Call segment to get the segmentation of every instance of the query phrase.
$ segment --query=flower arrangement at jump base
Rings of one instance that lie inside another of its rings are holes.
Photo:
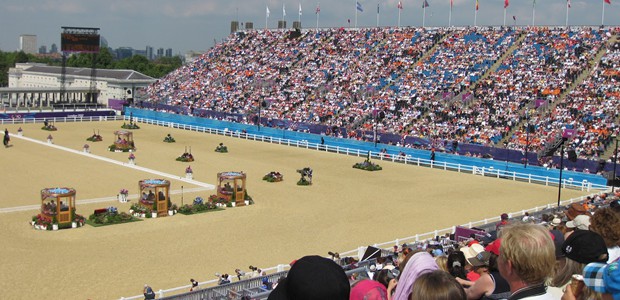
[[[84,216],[77,214],[74,213],[73,220],[72,218],[74,225],[75,223],[75,227],[80,227],[84,226],[85,222],[86,222],[86,218]]]
[[[44,120],[44,126],[40,129],[50,131],[55,131],[58,129],[51,123],[50,123],[46,120]]]
[[[129,213],[135,217],[142,218],[151,218],[153,210],[150,208],[139,204],[133,203],[130,208]]]
[[[189,153],[187,148],[186,146],[185,151],[181,156],[180,156],[176,158],[176,161],[186,162],[190,162],[194,161],[194,157],[193,156],[191,153],[191,146],[189,149]]]
[[[268,182],[279,182],[283,180],[283,176],[280,172],[274,171],[272,171],[264,175],[262,179]]]
[[[125,223],[129,222],[138,221],[139,219],[135,218],[129,214],[124,212],[119,213],[116,207],[111,206],[105,209],[99,209],[95,210],[93,214],[89,216],[88,220],[87,222],[91,225],[96,227],[108,225]]]
[[[199,213],[204,213],[202,212],[221,210],[222,208],[221,204],[221,200],[226,200],[224,199],[215,199],[218,201],[213,201],[213,194],[206,203],[202,197],[196,197],[192,204],[186,204],[178,208],[178,212],[185,215],[189,215]]]
[[[120,190],[118,195],[117,196],[119,202],[124,203],[128,202],[128,194],[129,194],[128,190],[123,188],[123,189]]]
[[[164,139],[163,141],[167,143],[174,143],[177,141],[170,135],[172,134],[167,134],[167,135]]]
[[[371,162],[370,159],[370,152],[369,152],[365,161],[361,163],[357,163],[353,165],[353,168],[362,169],[362,170],[371,171],[375,171],[382,170],[382,167],[379,165]]]
[[[122,126],[120,127],[124,129],[129,129],[133,130],[140,129],[140,128],[137,124],[133,123],[134,122],[130,120],[130,122],[129,124],[125,123],[124,122]]]
[[[228,152],[227,145],[226,147],[223,143],[219,143],[219,145],[215,148],[215,152],[223,153],[227,153]]]
[[[87,138],[86,140],[89,141],[94,142],[98,142],[103,141],[103,140],[102,136],[98,133],[95,133],[93,130],[93,135]]]
[[[52,218],[47,217],[41,214],[36,215],[32,217],[32,218],[31,222],[30,222],[34,229],[43,230],[52,230]]]
[[[58,224],[58,220],[54,216],[53,218],[40,214],[33,216],[30,223],[34,229],[41,230],[54,230],[66,228],[73,228],[82,227],[85,223],[85,217],[81,215],[75,213],[75,208],[73,208],[71,212],[71,220],[72,220],[71,224],[67,223],[68,224]]]

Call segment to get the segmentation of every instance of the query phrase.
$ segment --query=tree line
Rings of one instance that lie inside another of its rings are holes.
[[[95,68],[102,69],[130,69],[155,78],[160,78],[172,71],[178,68],[182,65],[182,61],[179,56],[169,57],[160,57],[150,62],[145,56],[137,55],[116,61],[108,48],[101,48],[99,53],[95,56]],[[48,57],[43,57],[31,54],[27,54],[22,51],[8,52],[0,51],[0,87],[8,87],[8,69],[14,67],[16,63],[25,63],[29,62],[36,63],[44,63],[51,66],[62,66],[62,59],[55,59]],[[85,53],[81,53],[68,56],[66,64],[67,67],[76,67],[91,68],[93,65],[93,54]]]

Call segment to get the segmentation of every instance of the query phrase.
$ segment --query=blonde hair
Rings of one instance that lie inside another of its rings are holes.
[[[544,283],[554,274],[555,256],[555,247],[548,230],[544,227],[540,225],[526,223],[510,225],[502,229],[500,236],[502,239],[502,244],[500,248],[500,255],[505,262],[510,261],[516,274],[521,280],[530,285]]]
[[[448,258],[446,255],[441,255],[436,257],[435,256],[435,261],[441,270],[448,272],[448,268],[447,264]]]
[[[554,276],[551,281],[550,286],[558,287],[562,287],[569,283],[570,283],[573,274],[581,274],[585,265],[570,259],[564,257],[557,260],[555,267],[555,272]]]

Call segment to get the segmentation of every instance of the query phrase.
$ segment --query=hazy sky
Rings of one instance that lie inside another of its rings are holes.
[[[38,46],[45,45],[49,48],[52,43],[60,44],[61,26],[86,27],[99,27],[101,34],[113,48],[125,46],[143,50],[147,44],[157,48],[172,48],[174,54],[183,53],[189,50],[203,51],[213,46],[215,40],[220,41],[230,33],[230,22],[236,20],[243,22],[254,22],[254,29],[264,29],[266,20],[266,6],[270,11],[268,28],[277,28],[277,21],[283,18],[283,3],[286,10],[286,20],[289,28],[299,17],[299,4],[302,8],[301,22],[304,28],[316,28],[316,7],[320,2],[319,27],[345,27],[355,24],[356,0],[311,0],[128,0],[0,0],[0,49],[4,51],[18,50],[20,34],[36,34],[38,39]],[[569,25],[601,25],[603,6],[605,11],[605,25],[620,26],[620,0],[611,0],[612,4],[604,4],[603,0],[572,0],[569,15]],[[359,0],[365,10],[357,15],[357,27],[377,26],[377,3],[380,7],[379,26],[396,26],[398,21],[397,0]],[[564,25],[566,20],[566,0],[535,0],[535,25]],[[476,19],[478,25],[502,25],[504,21],[504,0],[479,0],[479,8]],[[506,23],[512,26],[515,15],[517,25],[532,25],[533,0],[510,0],[506,15]],[[427,0],[430,6],[426,8],[425,26],[448,26],[451,0]],[[452,26],[474,25],[475,0],[453,0]],[[421,26],[423,18],[422,0],[402,0],[401,26]]]

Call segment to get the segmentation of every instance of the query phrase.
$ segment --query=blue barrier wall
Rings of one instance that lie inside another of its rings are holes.
[[[311,143],[320,143],[322,137],[327,145],[367,151],[378,152],[382,149],[386,149],[389,155],[398,155],[401,151],[414,158],[430,159],[430,151],[393,146],[385,144],[379,144],[375,148],[374,143],[348,139],[337,138],[302,132],[290,131],[266,127],[259,128],[255,125],[244,124],[183,115],[132,108],[126,108],[125,114],[140,118],[211,128],[234,131],[244,131],[253,134],[300,141],[307,141]],[[473,166],[519,173],[552,178],[557,180],[560,170],[528,165],[526,169],[522,164],[517,164],[504,161],[498,161],[487,159],[462,156],[437,152],[434,160],[438,163],[447,162],[447,163]],[[588,174],[564,170],[562,179],[571,179],[575,182],[581,182],[585,180],[593,184],[606,185],[608,181],[602,175]]]

